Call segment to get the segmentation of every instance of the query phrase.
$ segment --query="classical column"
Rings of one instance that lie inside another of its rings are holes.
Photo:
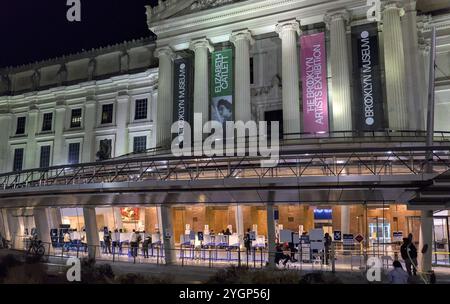
[[[163,243],[166,265],[176,264],[176,255],[175,248],[174,233],[172,219],[172,212],[170,205],[163,204],[159,207],[161,212],[162,232]]]
[[[51,229],[54,228],[59,228],[62,223],[61,210],[58,208],[47,208],[47,216],[49,220],[49,225]]]
[[[0,225],[1,223],[0,229],[2,236],[8,240],[12,239],[11,238],[8,221],[7,216],[7,210],[5,209],[0,209]]]
[[[55,133],[53,152],[53,165],[62,165],[65,163],[66,157],[64,154],[64,139],[63,134],[66,127],[66,108],[64,104],[60,104],[56,106],[55,129],[54,127]]]
[[[85,107],[84,118],[84,139],[83,143],[82,152],[81,162],[84,163],[91,162],[95,160],[94,154],[95,146],[95,139],[94,132],[97,120],[96,113],[97,113],[96,104],[95,100],[91,99],[86,101]],[[68,155],[65,155],[67,160]]]
[[[282,93],[283,123],[284,133],[300,133],[300,128],[301,122],[300,118],[299,75],[299,54],[297,50],[297,35],[300,35],[300,29],[298,21],[294,20],[286,22],[280,23],[276,26],[276,31],[279,35],[282,41]]]
[[[36,155],[39,155],[39,153],[36,153],[36,133],[39,132],[38,127],[38,116],[39,112],[37,108],[32,108],[28,113],[28,120],[27,133],[28,137],[27,141],[26,150],[24,154],[24,169],[32,169],[37,167],[36,159]]]
[[[269,201],[267,204],[267,230],[268,236],[267,241],[269,253],[268,255],[268,259],[269,267],[275,267],[275,253],[276,247],[275,249],[276,235],[275,229],[274,210],[274,204],[271,199],[274,195],[274,191],[270,191],[269,196]]]
[[[42,242],[46,244],[45,247],[47,251],[49,248],[48,244],[52,243],[51,242],[50,235],[49,220],[47,216],[47,213],[45,208],[34,208],[33,212],[34,216],[35,226],[37,230],[38,239],[42,241]]]
[[[3,173],[7,172],[9,167],[9,145],[8,141],[11,134],[12,116],[10,113],[0,113],[0,131],[1,129],[0,136],[0,172]]]
[[[415,130],[425,130],[425,126],[422,118],[424,114],[422,104],[422,93],[424,89],[424,84],[421,73],[420,68],[417,21],[416,0],[405,0],[405,14],[402,19],[402,28],[404,48],[406,81],[406,93],[407,91],[409,125],[410,129]]]
[[[83,207],[83,213],[85,224],[85,229],[88,248],[88,254],[89,258],[96,259],[96,254],[101,252],[99,248],[100,243],[98,230],[96,217],[96,213],[95,208],[91,207]]]
[[[169,147],[171,142],[171,128],[173,117],[173,73],[172,62],[175,55],[171,48],[166,46],[166,47],[157,48],[156,53],[159,60],[159,69],[158,92],[157,108],[156,135],[157,147]]]
[[[116,127],[115,153],[115,157],[124,155],[128,153],[128,146],[129,148],[128,139],[128,131],[127,127],[129,115],[129,104],[130,104],[128,95],[127,95],[117,97]]]
[[[254,40],[249,29],[232,33],[230,40],[235,45],[235,121],[240,121],[247,122],[251,120],[251,105],[250,82],[250,46],[254,44]]]
[[[330,45],[332,93],[333,131],[347,131],[352,130],[352,109],[351,98],[350,75],[349,66],[350,68],[348,45],[346,27],[350,17],[349,12],[345,10],[330,13],[325,17],[330,33]]]
[[[428,125],[427,124],[427,111],[428,107],[429,73],[430,57],[431,43],[431,39],[421,39],[419,46],[420,54],[420,69],[422,77],[421,78],[422,85],[421,86],[422,90],[421,93],[421,98],[422,102],[421,106],[423,110],[421,119],[424,126]]]
[[[208,39],[204,38],[192,41],[190,45],[190,49],[195,52],[195,60],[194,83],[194,113],[202,113],[202,127],[209,119],[209,81],[208,54],[214,51],[214,47],[210,43]]]
[[[421,213],[421,221],[419,242],[419,246],[418,250],[419,254],[419,267],[420,271],[425,272],[432,270],[432,262],[433,240],[433,210],[422,210]],[[422,248],[426,245],[428,245],[428,249],[425,254],[421,254]]]
[[[383,12],[384,55],[385,59],[385,69],[388,111],[389,121],[389,128],[395,130],[407,130],[409,126],[408,119],[408,105],[406,93],[405,57],[401,23],[400,19],[402,10],[396,1],[386,1]]]
[[[123,225],[122,218],[120,210],[120,208],[116,207],[114,207],[114,214],[115,226],[112,228],[117,229],[123,229]]]
[[[6,211],[9,234],[12,248],[15,249],[23,248],[22,244],[20,242],[20,236],[22,236],[23,232],[20,225],[19,218],[17,215],[17,209],[7,209]]]
[[[236,211],[235,218],[236,216],[236,230],[235,232],[239,234],[237,235],[243,236],[245,232],[244,230],[243,211],[243,207],[241,204],[237,204],[235,209]]]
[[[341,233],[344,234],[349,234],[350,232],[350,209],[351,207],[347,205],[343,205],[342,207],[341,205]],[[359,233],[362,233],[362,231],[359,231]]]

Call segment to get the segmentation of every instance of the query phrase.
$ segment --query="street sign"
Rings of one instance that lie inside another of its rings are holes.
[[[334,241],[341,241],[342,239],[342,235],[341,231],[337,231],[337,230],[333,232],[333,237]]]
[[[343,234],[343,241],[344,245],[353,245],[354,243],[354,235],[352,234]]]
[[[361,243],[364,239],[364,237],[360,234],[358,234],[355,238],[355,240],[359,243]]]
[[[393,241],[396,242],[402,242],[403,238],[403,232],[399,231],[395,231],[397,232],[393,232]]]
[[[199,241],[203,241],[204,239],[204,233],[200,231],[198,233],[198,239]]]

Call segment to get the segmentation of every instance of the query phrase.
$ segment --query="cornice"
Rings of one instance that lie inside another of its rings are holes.
[[[214,30],[218,27],[233,25],[243,27],[238,23],[254,20],[266,18],[270,16],[282,16],[287,19],[296,18],[299,20],[325,15],[330,10],[344,8],[348,9],[365,7],[367,3],[365,0],[270,0],[250,0],[241,3],[233,4],[223,7],[172,18],[155,22],[149,22],[149,28],[157,35],[159,40],[170,40],[167,38],[192,33],[196,31],[202,31],[208,29]]]

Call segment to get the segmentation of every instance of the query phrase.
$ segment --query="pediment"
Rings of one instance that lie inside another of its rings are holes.
[[[160,0],[157,6],[153,7],[147,6],[147,12],[148,22],[150,23],[163,20],[168,19],[172,17],[177,17],[190,14],[201,11],[215,8],[235,3],[242,2],[248,0],[168,0],[164,1]]]

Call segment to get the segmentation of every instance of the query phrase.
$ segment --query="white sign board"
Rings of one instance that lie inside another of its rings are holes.
[[[282,243],[288,242],[288,243],[292,242],[292,231],[290,230],[280,230],[280,240],[278,240]]]
[[[317,250],[319,251],[324,250],[324,238],[323,229],[312,229],[310,233],[310,238],[311,250]]]

